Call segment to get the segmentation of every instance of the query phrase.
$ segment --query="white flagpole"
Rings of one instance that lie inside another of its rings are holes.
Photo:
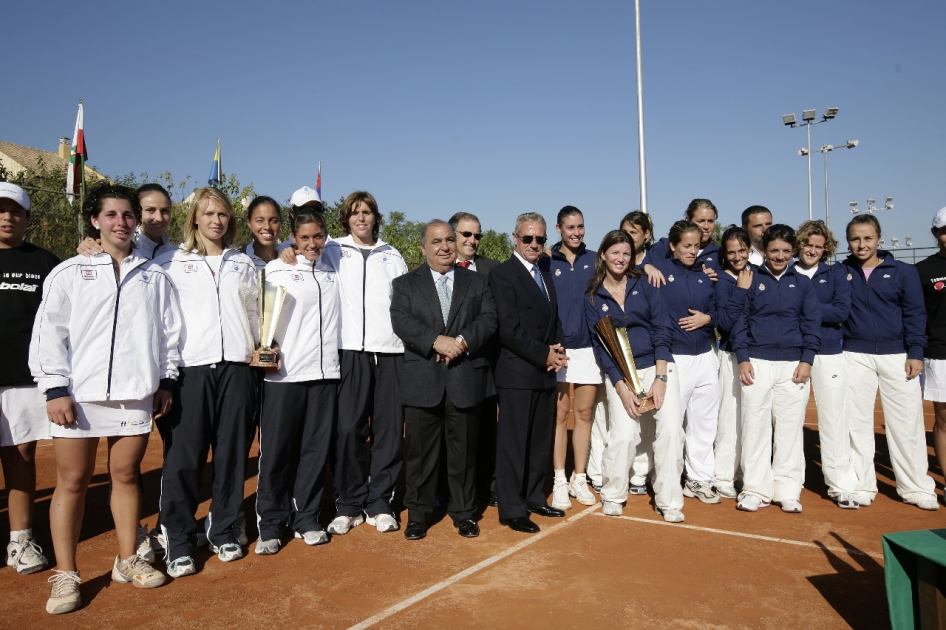
[[[648,213],[647,198],[646,165],[644,127],[643,98],[641,44],[640,9],[639,0],[635,0],[636,55],[638,121],[639,147],[640,208],[644,213]]]

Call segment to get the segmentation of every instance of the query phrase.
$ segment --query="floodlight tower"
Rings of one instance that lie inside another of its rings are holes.
[[[894,208],[893,197],[887,196],[885,199],[885,203],[882,208],[878,208],[873,204],[877,201],[873,198],[868,198],[867,201],[868,206],[866,210],[867,214],[872,214],[875,212],[885,210],[891,210]],[[849,205],[851,206],[851,214],[859,214],[858,201],[851,201]]]
[[[798,124],[794,113],[783,116],[783,124],[790,127],[803,126],[807,128],[807,133],[808,141],[807,145],[808,167],[808,190],[809,212],[809,220],[813,220],[812,199],[811,153],[811,144],[810,129],[812,125],[821,123],[833,119],[837,116],[839,109],[830,107],[825,110],[821,120],[816,121],[816,110],[812,109],[807,110],[803,110],[803,123]]]
[[[828,172],[828,153],[836,149],[843,148],[851,149],[859,145],[859,140],[848,140],[845,144],[836,146],[828,144],[824,145],[819,149],[813,151],[823,153],[824,157],[825,183],[826,222],[827,225],[830,229],[830,214],[829,195]],[[808,156],[810,161],[811,150],[804,148],[798,151],[799,156]]]

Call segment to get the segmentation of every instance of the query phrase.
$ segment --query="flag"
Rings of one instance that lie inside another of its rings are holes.
[[[84,165],[88,158],[84,135],[83,104],[80,99],[78,113],[70,153],[70,161],[67,173],[67,182],[66,187],[67,199],[71,205],[76,195],[81,196],[84,182]]]
[[[318,166],[318,172],[316,186],[316,191],[320,200],[322,199],[321,188],[321,164],[319,161]]]
[[[221,162],[220,140],[218,138],[217,142],[217,146],[208,181],[208,185],[215,187],[219,187],[223,183],[224,179]]]

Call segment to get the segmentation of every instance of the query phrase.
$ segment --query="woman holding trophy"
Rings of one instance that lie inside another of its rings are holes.
[[[608,437],[602,464],[603,487],[601,493],[604,515],[619,516],[628,495],[629,473],[640,439],[640,419],[651,415],[656,425],[654,444],[655,476],[655,510],[668,522],[683,522],[683,497],[680,479],[683,470],[682,435],[678,374],[671,353],[673,338],[672,325],[660,292],[648,284],[643,274],[634,264],[636,254],[632,239],[622,230],[613,230],[605,236],[598,250],[595,275],[589,285],[586,318],[591,329],[596,356],[608,374],[605,383],[609,407]]]
[[[181,577],[197,572],[193,557],[198,538],[198,527],[194,517],[198,505],[201,476],[209,448],[213,447],[214,482],[206,530],[211,549],[226,563],[244,556],[235,526],[242,503],[248,449],[254,436],[257,401],[256,380],[249,367],[259,334],[256,272],[251,258],[231,247],[236,233],[236,217],[228,198],[215,188],[199,188],[186,216],[184,244],[180,249],[160,256],[155,262],[167,271],[179,295],[183,319],[180,347],[182,365],[174,392],[174,403],[168,416],[162,421],[165,455],[159,516],[166,539],[166,560],[170,576]]]
[[[681,426],[685,425],[685,457],[686,479],[683,491],[684,497],[695,498],[706,504],[718,504],[722,500],[713,489],[715,469],[713,447],[716,435],[719,399],[718,360],[716,355],[714,326],[716,319],[715,292],[711,278],[695,264],[701,247],[702,229],[696,224],[685,219],[674,223],[669,232],[668,242],[672,257],[654,260],[654,265],[666,276],[667,283],[659,290],[665,301],[673,326],[673,340],[671,349],[674,363],[678,366],[681,400]]]
[[[266,371],[263,386],[263,402],[260,426],[260,448],[257,499],[257,515],[260,535],[254,551],[259,555],[271,555],[278,551],[287,526],[308,545],[328,543],[328,537],[318,521],[326,466],[333,428],[340,371],[338,350],[339,292],[335,271],[321,269],[316,263],[323,250],[326,233],[325,222],[320,213],[308,208],[299,211],[292,219],[292,237],[298,252],[296,265],[289,265],[278,259],[266,264],[266,283],[284,290],[285,298],[280,311],[278,299],[270,321],[263,317],[263,335],[272,334],[280,349],[281,363],[278,369]]]

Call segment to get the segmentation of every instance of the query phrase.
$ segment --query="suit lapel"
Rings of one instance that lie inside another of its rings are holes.
[[[443,318],[439,298],[432,274],[432,272],[428,265],[424,262],[415,272],[418,277],[422,292],[428,303],[429,310],[436,314],[438,321],[442,322]]]
[[[515,265],[520,282],[527,293],[533,300],[547,315],[551,315],[550,301],[544,295],[531,274],[525,267],[517,256]],[[548,281],[545,286],[548,288]]]
[[[460,272],[461,268],[455,268],[453,276],[453,289],[448,320],[445,329],[449,330],[458,313],[463,298],[468,287],[469,281],[467,273]]]

